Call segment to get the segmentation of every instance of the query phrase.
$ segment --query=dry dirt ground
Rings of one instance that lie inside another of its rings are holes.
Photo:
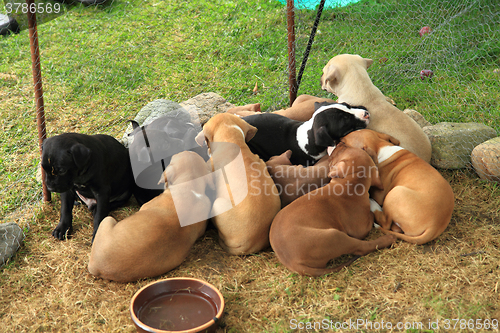
[[[421,247],[400,241],[390,248],[373,253],[361,258],[340,272],[317,278],[303,277],[289,271],[278,261],[271,249],[249,256],[229,256],[219,247],[215,230],[209,230],[194,246],[189,256],[181,266],[162,276],[133,283],[121,284],[95,278],[87,272],[92,228],[90,211],[80,205],[76,210],[73,237],[66,241],[56,241],[50,233],[58,222],[59,197],[54,196],[53,202],[35,209],[36,215],[20,251],[1,271],[0,308],[0,332],[135,332],[129,313],[129,302],[134,293],[143,286],[155,280],[169,277],[186,276],[204,279],[219,288],[225,298],[226,308],[219,332],[232,332],[334,331],[335,325],[343,332],[433,332],[428,328],[432,322],[434,331],[455,332],[463,328],[470,332],[482,332],[488,323],[492,327],[496,319],[497,329],[486,330],[498,332],[498,321],[500,317],[500,223],[499,219],[500,189],[497,184],[480,181],[474,174],[467,171],[443,172],[455,192],[455,209],[450,225],[438,239]],[[138,208],[132,200],[129,206],[112,213],[120,220]],[[373,230],[368,238],[379,237],[379,231]]]

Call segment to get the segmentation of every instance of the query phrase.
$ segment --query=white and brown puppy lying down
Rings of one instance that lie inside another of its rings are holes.
[[[354,260],[334,268],[327,268],[328,262],[347,253],[359,256],[390,246],[397,238],[392,235],[385,235],[374,240],[368,241],[363,240],[373,227],[374,217],[370,210],[369,187],[382,187],[376,166],[368,154],[360,149],[348,147],[341,142],[335,149],[330,157],[330,175],[332,179],[330,183],[297,199],[280,211],[276,216],[272,224],[270,232],[270,243],[278,258],[286,267],[293,271],[303,275],[317,276],[337,271]]]
[[[416,122],[390,103],[380,90],[373,84],[367,72],[367,70],[373,62],[373,60],[364,58],[358,55],[342,54],[332,58],[323,69],[323,74],[321,78],[322,89],[334,94],[338,97],[338,102],[344,102],[354,105],[361,105],[367,108],[370,113],[370,123],[367,128],[383,133],[388,134],[399,140],[402,147],[417,155],[429,164],[431,156],[431,145],[429,140],[421,128]]]
[[[438,237],[446,228],[450,222],[454,206],[454,196],[451,186],[436,169],[414,154],[398,145],[399,141],[388,135],[365,129],[349,133],[342,141],[349,146],[363,149],[368,152],[377,165],[383,185],[383,189],[372,189],[372,197],[376,202],[372,209],[375,213],[375,220],[381,227],[381,231],[412,243],[424,244]],[[378,205],[383,206],[383,210]]]
[[[121,282],[127,282],[163,274],[180,265],[186,257],[195,241],[204,234],[212,204],[205,191],[214,186],[209,167],[201,156],[193,152],[185,151],[172,156],[171,162],[162,175],[162,179],[168,182],[164,192],[142,206],[138,212],[119,222],[111,217],[104,218],[93,242],[88,269],[92,275],[106,279]],[[175,185],[176,191],[175,195],[182,198],[181,203],[175,202],[171,190]],[[179,216],[187,220],[199,222],[181,226]],[[187,186],[182,185],[187,182]]]

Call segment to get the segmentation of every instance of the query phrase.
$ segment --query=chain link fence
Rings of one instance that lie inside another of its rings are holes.
[[[500,151],[497,137],[500,126],[500,2],[488,0],[416,1],[411,0],[399,1],[324,1],[324,7],[321,12],[322,1],[295,1],[295,26],[297,59],[303,62],[302,55],[307,53],[307,46],[310,41],[315,17],[321,16],[300,85],[298,93],[332,97],[321,91],[319,80],[323,66],[335,55],[345,53],[356,54],[375,60],[368,70],[373,83],[402,110],[411,109],[418,111],[424,118],[422,125],[435,125],[424,128],[433,145],[433,165],[440,168],[472,168],[485,179],[498,180]],[[487,139],[494,139],[482,145]]]
[[[161,1],[145,4],[143,16],[135,4],[122,1],[110,1],[98,7],[61,3],[59,12],[39,15],[38,35],[40,44],[47,131],[48,136],[70,131],[92,134],[101,133],[121,138],[130,120],[149,102],[163,97],[179,103],[210,89],[219,93],[233,104],[262,103],[264,111],[288,106],[288,58],[286,24],[286,0],[261,0],[257,4],[225,2],[218,5],[200,7],[196,2],[182,2],[177,4]],[[500,3],[496,0],[400,1],[393,0],[325,1],[320,17],[318,11],[319,1],[295,0],[295,53],[297,71],[303,61],[315,19],[319,17],[318,25],[301,78],[297,93],[328,97],[334,97],[321,90],[319,81],[323,67],[333,55],[345,53],[357,54],[375,61],[368,71],[375,85],[401,109],[415,109],[433,124],[444,122],[478,123],[486,125],[496,131],[500,130]],[[0,180],[1,222],[17,222],[26,233],[42,196],[41,183],[36,180],[39,158],[37,135],[33,125],[33,83],[28,38],[27,33],[21,38],[13,37],[12,41],[0,40],[0,74],[3,124]],[[181,26],[179,15],[194,17],[193,26]],[[16,13],[22,30],[28,28],[24,13]],[[202,21],[209,13],[219,18],[215,23]],[[74,25],[69,26],[59,19],[70,14]],[[58,2],[38,0],[34,3],[51,3],[53,10]],[[198,45],[207,43],[206,51],[200,52]],[[18,108],[21,112],[13,116],[11,108]],[[135,29],[140,35],[129,34]],[[16,1],[4,0],[6,5]],[[211,84],[225,78],[223,83]]]

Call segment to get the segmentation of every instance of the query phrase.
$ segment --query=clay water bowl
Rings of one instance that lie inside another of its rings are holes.
[[[224,309],[224,300],[222,294],[212,285],[202,280],[191,278],[170,278],[149,284],[137,291],[130,302],[130,315],[139,333],[147,333],[186,332],[192,333],[199,332],[215,332]]]

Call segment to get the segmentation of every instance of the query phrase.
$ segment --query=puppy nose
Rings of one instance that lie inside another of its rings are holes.
[[[369,119],[370,115],[368,111],[365,111],[363,117],[365,119]]]

